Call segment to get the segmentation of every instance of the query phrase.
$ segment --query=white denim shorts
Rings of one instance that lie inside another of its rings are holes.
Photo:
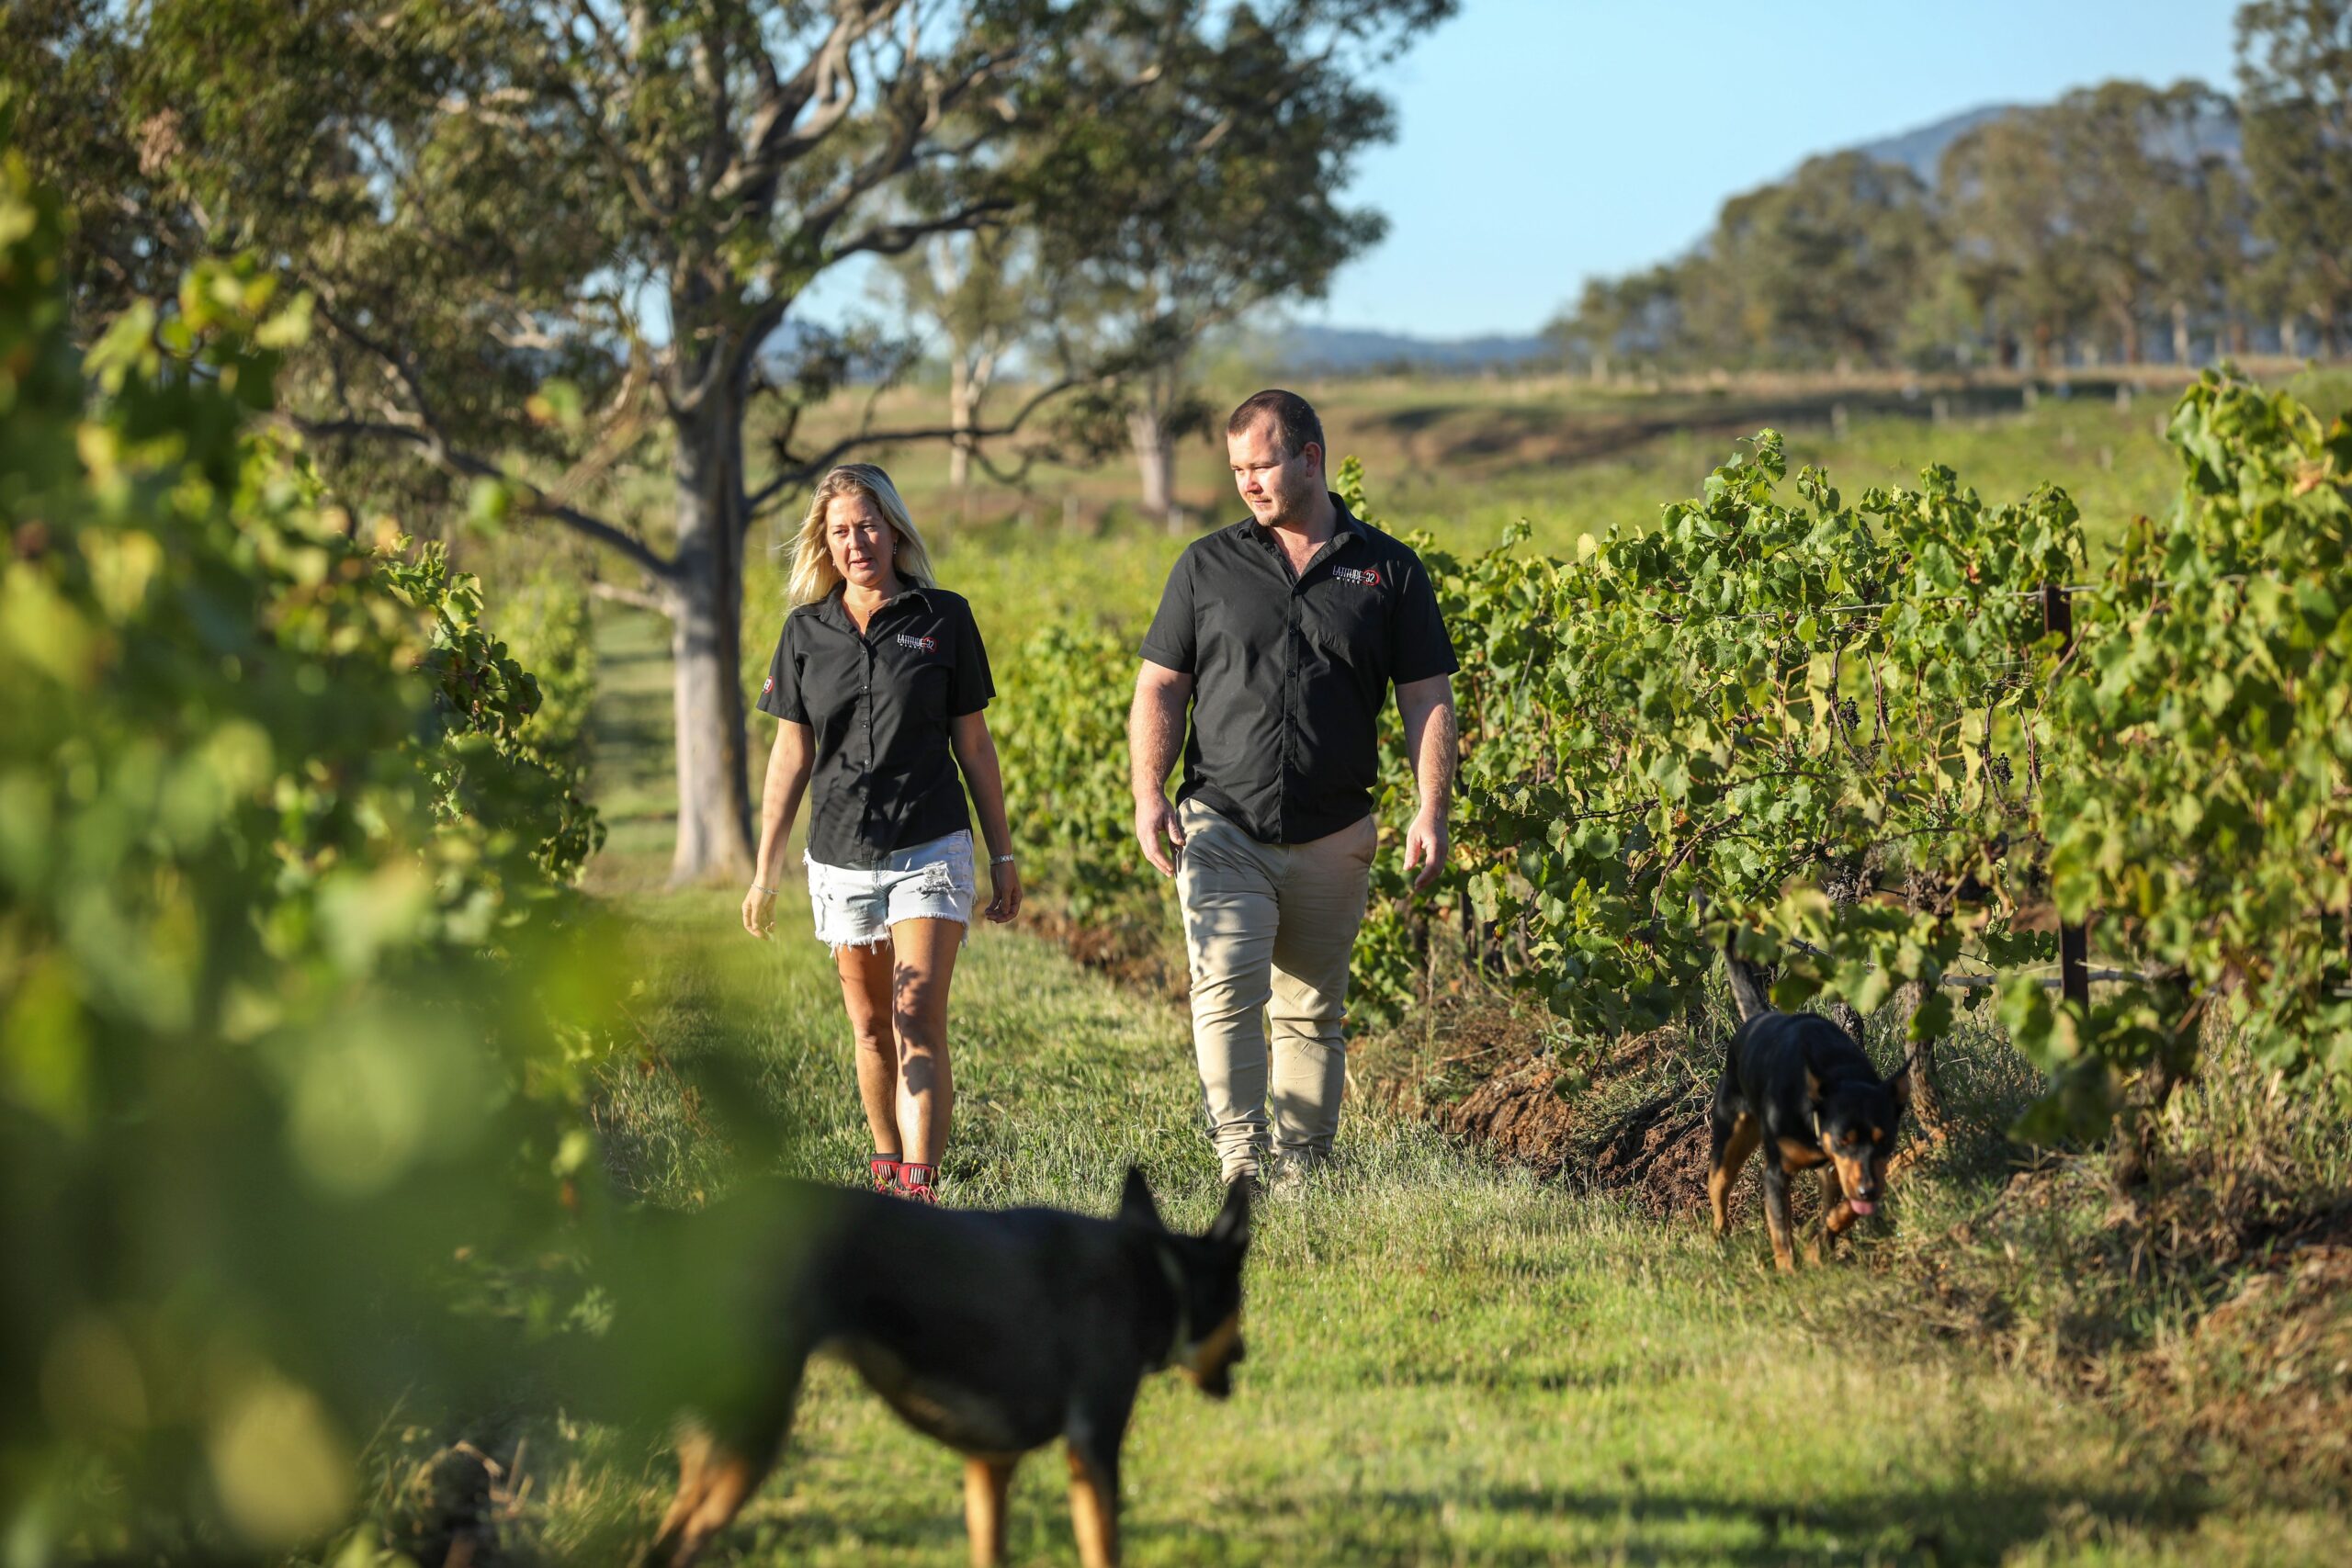
[[[967,829],[890,853],[882,865],[869,868],[836,867],[805,856],[817,938],[832,949],[875,946],[888,939],[894,923],[915,919],[944,919],[969,926],[976,893],[973,835]]]

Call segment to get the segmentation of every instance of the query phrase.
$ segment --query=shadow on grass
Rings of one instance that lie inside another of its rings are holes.
[[[1591,1492],[1524,1488],[1310,1493],[1277,1508],[1203,1514],[1178,1525],[1127,1518],[1124,1531],[1132,1558],[1145,1562],[1242,1562],[1299,1559],[1354,1562],[1463,1562],[1537,1564],[1591,1558],[1633,1564],[1775,1564],[1812,1561],[1991,1563],[2047,1540],[2071,1543],[2115,1526],[2162,1536],[2192,1531],[2206,1512],[2201,1500],[2181,1495],[2103,1489],[2077,1492],[2017,1481],[1981,1487],[1890,1488],[1868,1501],[1771,1504],[1676,1492]],[[777,1490],[731,1533],[730,1546],[751,1562],[865,1551],[877,1555],[938,1552],[943,1562],[964,1540],[962,1522],[946,1498],[937,1510],[878,1509],[801,1477],[795,1486],[788,1459]],[[1024,1497],[1010,1520],[1015,1559],[1065,1554],[1069,1520],[1056,1505],[1031,1507]],[[1048,1450],[1030,1457],[1033,1465],[1059,1463]],[[1529,1538],[1547,1519],[1559,1532]],[[944,1479],[953,1461],[940,1454]]]
[[[1428,1548],[1448,1557],[1502,1562],[1560,1561],[1562,1551],[1605,1550],[1611,1562],[1773,1564],[1809,1560],[1991,1562],[2053,1535],[2071,1540],[2106,1524],[2168,1533],[2192,1529],[2206,1511],[2202,1499],[2171,1493],[2098,1489],[2076,1491],[2014,1480],[1978,1487],[1890,1487],[1871,1499],[1845,1502],[1762,1503],[1682,1492],[1592,1492],[1510,1486],[1482,1490],[1413,1490],[1331,1496],[1326,1507],[1308,1500],[1302,1510],[1337,1561],[1413,1560]],[[1573,1520],[1570,1540],[1478,1543],[1481,1517]],[[1204,1559],[1245,1555],[1244,1551],[1200,1551]],[[1758,1441],[1784,1442],[1776,1433]]]

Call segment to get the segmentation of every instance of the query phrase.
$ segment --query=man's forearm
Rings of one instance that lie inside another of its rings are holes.
[[[1184,694],[1175,691],[1157,690],[1139,684],[1130,713],[1129,734],[1132,792],[1138,803],[1165,798],[1166,785],[1181,746]]]
[[[1450,814],[1452,783],[1458,760],[1458,737],[1454,708],[1450,697],[1434,703],[1419,718],[1414,733],[1408,735],[1408,747],[1415,760],[1415,773],[1422,811],[1444,822]]]
[[[1407,750],[1412,759],[1422,816],[1441,825],[1447,820],[1451,805],[1451,788],[1458,756],[1458,737],[1450,676],[1441,675],[1399,685],[1396,689],[1397,706],[1405,725]]]

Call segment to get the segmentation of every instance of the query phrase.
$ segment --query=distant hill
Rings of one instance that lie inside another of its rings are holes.
[[[1945,151],[1963,135],[1976,128],[2034,106],[2016,105],[1984,105],[1906,131],[1853,147],[1876,161],[1905,165],[1929,186],[1935,186],[1939,162]],[[2241,161],[2240,130],[2233,118],[2212,118],[2198,124],[2179,138],[2164,138],[2175,144],[2151,148],[2187,163],[2209,153],[2217,153],[2232,164]]]
[[[1996,103],[1967,110],[1915,129],[1862,144],[1852,149],[1876,161],[1905,165],[1929,186],[1935,185],[1939,163],[1946,148],[1968,131],[2029,106]]]
[[[1493,335],[1457,339],[1434,339],[1378,331],[1294,322],[1276,341],[1272,356],[1273,369],[1294,375],[1356,375],[1393,369],[1457,374],[1521,366],[1551,356],[1556,351],[1545,339],[1537,336]]]

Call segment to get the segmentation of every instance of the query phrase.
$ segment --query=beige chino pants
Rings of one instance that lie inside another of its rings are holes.
[[[1377,829],[1374,817],[1309,843],[1284,845],[1257,841],[1227,818],[1194,800],[1179,809],[1184,835],[1177,881],[1191,966],[1191,1004],[1195,1050],[1209,1125],[1227,1179],[1261,1171],[1270,1145],[1285,1160],[1311,1164],[1329,1156],[1338,1126],[1345,1079],[1343,1024],[1353,943],[1365,911]]]

